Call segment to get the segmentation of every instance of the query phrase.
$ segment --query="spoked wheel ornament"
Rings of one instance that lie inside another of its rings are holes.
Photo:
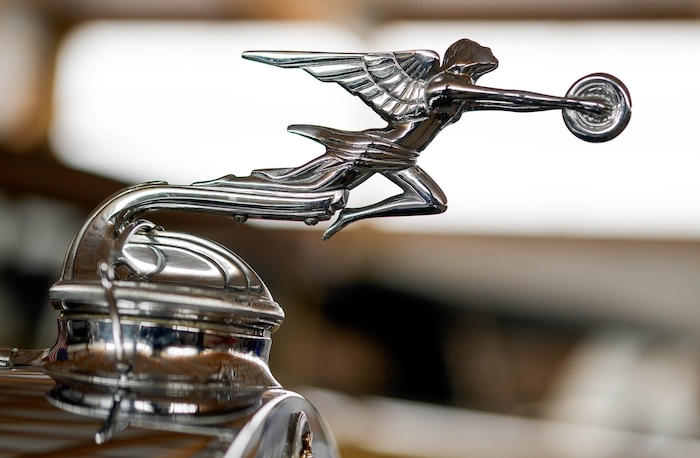
[[[612,75],[601,73],[597,73],[583,77],[573,84],[565,96],[572,98],[603,101],[607,108],[600,113],[585,112],[573,109],[563,109],[562,112],[564,121],[567,127],[574,135],[583,140],[596,143],[609,141],[616,137],[626,128],[631,116],[631,100],[629,92],[622,82]]]

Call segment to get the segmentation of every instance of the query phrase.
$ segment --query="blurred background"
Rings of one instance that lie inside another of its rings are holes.
[[[629,86],[634,106],[631,124],[620,137],[606,144],[585,144],[567,132],[559,113],[471,113],[441,134],[422,155],[419,163],[444,189],[451,204],[444,215],[358,222],[324,243],[320,237],[327,224],[312,228],[280,223],[238,225],[227,218],[157,214],[152,219],[166,227],[209,237],[236,251],[256,269],[288,315],[273,339],[272,370],[285,387],[305,393],[329,421],[345,457],[686,457],[700,456],[700,200],[697,79],[700,74],[700,2],[696,0],[533,0],[525,3],[512,0],[375,0],[19,1],[0,1],[0,345],[37,348],[53,345],[56,313],[47,304],[47,289],[58,277],[64,254],[83,217],[104,198],[130,184],[150,180],[189,183],[260,168],[298,165],[323,152],[316,144],[284,132],[290,123],[318,124],[343,129],[378,127],[382,122],[370,109],[335,85],[322,84],[304,72],[278,69],[240,59],[242,50],[257,49],[367,52],[423,48],[442,52],[463,36],[490,47],[502,65],[478,82],[487,86],[562,95],[579,77],[602,70],[618,77]],[[352,192],[350,207],[376,201],[395,190],[380,175]]]

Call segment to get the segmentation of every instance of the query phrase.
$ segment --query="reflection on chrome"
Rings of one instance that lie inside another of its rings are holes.
[[[323,236],[328,238],[352,222],[365,218],[438,213],[446,210],[446,198],[435,182],[416,163],[419,154],[443,128],[457,121],[464,112],[478,110],[536,111],[562,109],[566,125],[577,137],[594,142],[611,140],[625,128],[630,116],[630,99],[625,86],[611,75],[593,74],[578,81],[564,98],[477,86],[477,79],[499,64],[489,49],[469,40],[459,40],[449,47],[442,61],[433,51],[358,54],[275,52],[249,52],[243,57],[285,68],[302,68],[320,80],[338,83],[372,108],[389,123],[386,128],[351,133],[317,126],[293,126],[289,129],[324,144],[327,153],[298,168],[257,170],[247,177],[230,176],[179,187],[162,182],[143,183],[117,193],[95,209],[79,231],[68,250],[61,277],[48,292],[52,305],[59,313],[57,342],[48,350],[0,349],[0,364],[6,368],[27,371],[22,376],[41,372],[54,380],[47,401],[67,412],[102,420],[94,441],[101,445],[128,426],[232,438],[222,449],[230,456],[337,456],[334,440],[315,408],[303,397],[284,390],[268,368],[272,333],[284,320],[284,313],[256,272],[236,254],[220,244],[189,234],[169,231],[142,217],[160,210],[222,214],[242,223],[249,218],[304,221],[307,225],[330,219],[340,209],[340,215]],[[345,208],[349,191],[377,172],[400,186],[404,193],[362,208]]]

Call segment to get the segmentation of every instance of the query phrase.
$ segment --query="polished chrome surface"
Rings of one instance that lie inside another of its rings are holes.
[[[343,190],[279,197],[277,193],[213,188],[201,185],[173,186],[166,183],[145,183],[125,190],[106,200],[85,222],[68,250],[61,277],[48,291],[52,305],[59,313],[57,342],[47,350],[0,349],[0,364],[10,376],[18,374],[17,369],[39,370],[56,383],[45,395],[49,403],[65,411],[99,419],[102,423],[93,437],[101,445],[124,433],[128,426],[190,433],[211,428],[219,437],[221,449],[233,456],[337,456],[330,433],[309,402],[294,393],[284,392],[268,367],[272,333],[281,324],[285,314],[255,271],[241,258],[222,245],[197,236],[165,230],[141,216],[161,210],[228,214],[233,217],[232,223],[251,217],[301,220],[309,224],[328,218],[347,196]]]
[[[521,112],[563,110],[566,127],[577,137],[589,142],[600,142],[612,139],[626,127],[631,113],[631,99],[623,83],[608,75],[590,75],[577,82],[564,98],[520,90],[495,89],[475,84],[481,76],[496,69],[499,64],[490,49],[470,40],[462,39],[450,45],[441,61],[434,51],[420,50],[378,53],[343,53],[252,51],[242,54],[247,59],[284,68],[301,68],[322,82],[336,83],[363,101],[388,123],[386,127],[352,132],[311,125],[291,125],[288,130],[323,144],[327,150],[324,154],[298,167],[258,170],[243,178],[231,175],[200,184],[225,189],[254,189],[287,193],[314,193],[333,190],[351,190],[376,173],[380,173],[399,187],[403,192],[384,200],[361,208],[344,208],[323,235],[326,240],[352,222],[367,218],[441,213],[447,209],[447,198],[434,180],[417,165],[418,156],[443,129],[459,120],[464,113],[482,110],[500,110]]]
[[[589,99],[598,99],[604,101],[606,108],[602,113],[593,113],[565,108],[562,112],[566,127],[576,136],[584,140],[592,142],[602,142],[610,140],[616,137],[626,128],[631,116],[631,98],[627,89],[621,81],[611,75],[600,73],[586,76],[574,83],[567,93],[567,97]]]
[[[157,398],[141,399],[126,391],[117,410],[112,409],[113,399],[94,391],[76,391],[70,386],[53,380],[41,372],[17,369],[0,371],[0,411],[4,420],[0,423],[0,456],[166,456],[266,458],[271,457],[296,458],[302,456],[305,433],[313,430],[313,437],[309,446],[316,458],[337,457],[337,447],[327,425],[316,408],[300,395],[285,390],[274,389],[266,391],[252,408],[228,413],[210,412],[191,413],[198,401],[193,404],[187,398],[176,404]],[[111,412],[114,417],[114,436],[106,443],[95,443],[95,431],[110,434],[100,426]],[[45,402],[44,395],[49,392],[50,403]],[[298,428],[300,418],[305,419]]]
[[[223,390],[235,388],[240,394],[230,408],[245,407],[255,401],[256,394],[279,386],[268,370],[270,334],[281,322],[284,315],[257,274],[240,258],[221,245],[190,235],[166,231],[143,219],[130,222],[100,210],[85,226],[94,228],[95,221],[109,221],[109,229],[88,240],[103,242],[99,245],[86,243],[79,235],[73,244],[79,246],[75,258],[67,257],[65,275],[50,290],[51,303],[60,313],[58,342],[48,353],[34,363],[56,379],[85,382],[94,381],[103,386],[168,393],[176,386],[178,390]],[[134,215],[139,213],[119,202],[131,198],[128,191],[117,196],[105,207],[109,210],[115,206]],[[150,194],[155,199],[165,194]],[[175,202],[173,192],[167,196]]]
[[[446,210],[447,198],[430,176],[417,165],[418,156],[443,129],[460,119],[465,112],[481,110],[534,111],[562,109],[566,126],[580,139],[595,142],[608,141],[625,129],[631,113],[630,96],[622,83],[610,75],[594,74],[577,81],[564,98],[523,91],[495,89],[475,84],[479,78],[499,65],[491,50],[465,38],[449,46],[442,61],[434,51],[421,51],[357,54],[298,52],[247,52],[244,58],[285,68],[301,68],[321,81],[334,82],[360,98],[389,124],[383,128],[349,132],[319,126],[295,125],[288,129],[325,145],[326,153],[299,167],[253,171],[248,177],[229,176],[184,186],[158,182],[138,184],[111,196],[90,215],[68,249],[61,277],[48,292],[53,307],[59,312],[56,345],[46,350],[0,349],[0,367],[10,372],[19,368],[41,371],[56,383],[46,396],[50,403],[68,412],[98,418],[103,422],[93,439],[102,445],[130,425],[172,431],[215,431],[231,439],[226,456],[277,456],[292,457],[335,456],[334,446],[325,426],[307,400],[281,389],[268,367],[271,336],[284,319],[284,313],[254,269],[228,248],[197,236],[166,230],[143,217],[160,210],[228,215],[239,224],[250,218],[302,221],[311,225],[341,213],[322,236],[325,240],[352,222],[366,218],[440,213]],[[346,208],[349,191],[379,172],[402,189],[402,193],[363,208]]]

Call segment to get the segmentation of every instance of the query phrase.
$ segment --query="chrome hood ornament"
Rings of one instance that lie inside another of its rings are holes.
[[[496,69],[499,64],[490,49],[468,39],[460,39],[448,48],[441,62],[436,52],[424,50],[361,54],[339,53],[253,51],[242,54],[247,59],[284,68],[301,68],[321,81],[337,83],[353,95],[358,97],[388,123],[386,127],[352,132],[311,125],[291,125],[288,130],[323,144],[327,150],[324,154],[299,167],[257,170],[245,178],[229,175],[200,185],[235,189],[275,191],[282,195],[301,193],[310,196],[318,192],[350,191],[376,173],[382,174],[402,190],[400,194],[362,208],[343,208],[345,199],[340,197],[328,208],[329,213],[341,209],[338,217],[322,236],[326,240],[351,223],[366,218],[390,216],[423,215],[441,213],[447,209],[447,198],[436,182],[417,164],[418,156],[444,128],[458,121],[464,113],[483,110],[499,110],[521,112],[561,110],[567,127],[577,137],[590,142],[603,142],[613,139],[624,130],[631,116],[631,99],[626,87],[615,77],[603,73],[589,75],[576,82],[563,98],[519,90],[495,89],[475,84],[481,76]],[[326,218],[325,214],[303,219],[310,224]]]
[[[63,409],[105,419],[95,439],[102,443],[125,425],[207,424],[251,415],[280,387],[269,369],[270,335],[283,321],[284,313],[254,270],[230,249],[197,236],[168,231],[143,217],[162,210],[230,215],[239,223],[251,218],[302,221],[310,225],[340,215],[322,236],[327,239],[347,225],[363,218],[440,213],[446,210],[446,198],[436,183],[416,163],[419,155],[443,128],[456,122],[466,112],[482,110],[534,111],[561,109],[566,126],[578,137],[591,142],[609,141],[624,129],[631,115],[630,96],[622,83],[610,75],[597,74],[584,77],[563,97],[477,86],[476,80],[499,65],[489,49],[469,40],[460,40],[449,47],[442,61],[431,51],[354,54],[299,52],[245,52],[246,59],[286,68],[301,68],[320,80],[337,83],[367,104],[388,123],[386,127],[350,133],[320,126],[291,126],[289,130],[324,144],[326,153],[299,167],[254,171],[247,177],[229,176],[182,186],[159,182],[135,185],[106,200],[84,223],[67,253],[62,275],[48,293],[53,307],[60,312],[58,342],[49,350],[0,349],[0,367],[40,369],[57,383],[48,400]],[[377,172],[401,187],[403,193],[363,208],[345,208],[349,191]],[[296,450],[288,456],[311,456],[310,421],[318,426],[310,404],[291,421]],[[322,430],[319,440],[332,452],[332,437]]]

